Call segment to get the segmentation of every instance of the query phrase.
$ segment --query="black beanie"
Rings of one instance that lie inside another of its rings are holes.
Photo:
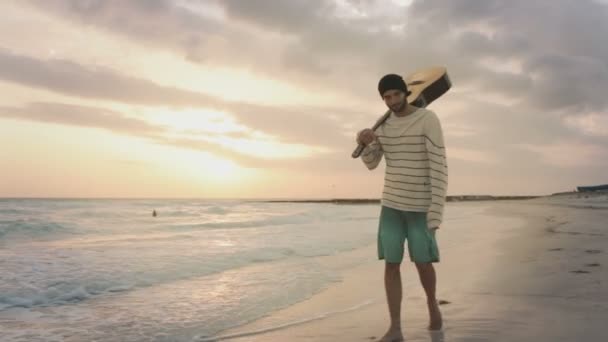
[[[381,97],[387,90],[400,90],[404,92],[406,96],[411,95],[407,88],[406,84],[402,77],[396,74],[388,74],[380,79],[378,86],[378,90]]]

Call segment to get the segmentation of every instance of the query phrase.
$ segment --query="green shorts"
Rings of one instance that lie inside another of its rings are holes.
[[[378,233],[378,258],[389,263],[401,263],[404,256],[404,244],[407,239],[408,250],[411,261],[417,263],[426,263],[439,262],[439,252],[435,236],[435,230],[427,229],[426,212],[416,212],[402,211],[388,207],[382,206],[381,210]]]

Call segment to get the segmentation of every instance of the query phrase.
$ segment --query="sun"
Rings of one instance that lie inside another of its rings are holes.
[[[250,177],[250,172],[232,160],[222,158],[206,152],[191,150],[180,149],[173,152],[170,158],[174,167],[178,170],[181,176],[200,182],[207,183],[211,182],[222,183],[238,181],[245,181]]]
[[[211,179],[224,182],[227,181],[232,181],[245,178],[246,170],[233,161],[224,159],[214,158],[214,165],[210,167],[208,165],[206,171],[210,178]]]

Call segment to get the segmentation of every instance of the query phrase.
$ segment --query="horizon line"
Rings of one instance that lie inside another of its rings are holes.
[[[194,200],[192,199],[201,200],[381,200],[381,197],[108,197],[104,196],[96,197],[72,197],[68,196],[64,197],[54,196],[8,196],[6,197],[0,196],[0,200],[7,200],[14,199],[18,200],[25,199],[31,199],[50,200],[54,199],[61,200],[102,200],[106,199],[111,200]],[[564,193],[579,193],[576,191],[568,191],[566,192],[559,192],[555,193],[538,195],[507,195],[485,194],[469,194],[447,195],[446,197],[480,196],[503,197],[541,197]]]

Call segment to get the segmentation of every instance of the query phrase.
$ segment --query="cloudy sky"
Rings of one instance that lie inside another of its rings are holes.
[[[454,88],[430,106],[442,120],[449,166],[449,194],[546,194],[574,189],[578,185],[608,183],[608,2],[596,0],[399,0],[296,0],[284,1],[262,0],[10,0],[0,3],[0,197],[290,197],[295,198],[380,197],[384,169],[369,172],[358,159],[351,159],[356,131],[369,126],[386,110],[376,91],[378,78],[387,73],[407,74],[435,64],[446,67]]]

